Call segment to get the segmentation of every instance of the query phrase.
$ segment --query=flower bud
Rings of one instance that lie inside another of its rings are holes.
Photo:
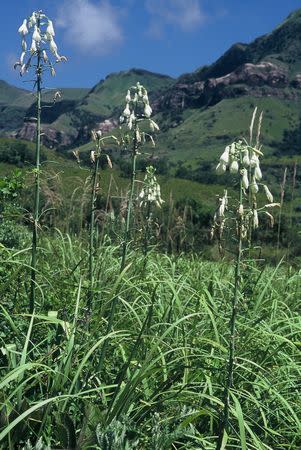
[[[42,57],[44,62],[47,63],[48,61],[48,56],[45,50],[43,50],[42,53]]]
[[[55,70],[52,66],[50,71],[51,75],[52,76],[54,77],[56,74]]]
[[[238,214],[241,216],[243,216],[244,212],[244,209],[243,204],[240,204],[238,210]]]
[[[248,189],[249,188],[249,184],[248,173],[246,169],[243,169],[242,180],[242,185],[244,189]]]
[[[257,229],[259,225],[258,214],[257,210],[255,208],[253,211],[253,228],[256,229]]]
[[[101,130],[97,130],[96,133],[97,138],[100,139],[102,136],[102,131]]]
[[[129,91],[128,89],[127,94],[125,99],[128,104],[131,100],[130,89]]]
[[[236,147],[235,143],[232,143],[230,147],[230,155],[233,156],[234,156],[236,151]]]

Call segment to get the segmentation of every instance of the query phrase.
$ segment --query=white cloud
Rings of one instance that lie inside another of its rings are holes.
[[[57,21],[57,25],[65,29],[65,36],[68,42],[83,52],[91,52],[94,54],[105,54],[110,53],[115,46],[121,44],[123,40],[123,35],[122,30],[119,24],[119,13],[112,7],[108,1],[101,1],[95,4],[90,0],[65,0],[60,7]]]
[[[151,20],[149,32],[154,36],[162,34],[161,33],[165,25],[173,25],[179,27],[183,32],[192,31],[197,28],[205,22],[206,16],[201,7],[199,0],[146,0],[145,5],[147,10],[151,16]]]

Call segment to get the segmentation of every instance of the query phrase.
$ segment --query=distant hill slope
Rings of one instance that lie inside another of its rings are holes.
[[[301,8],[292,14],[270,33],[256,39],[249,44],[236,43],[212,65],[199,68],[195,72],[182,75],[177,79],[143,70],[137,69],[111,74],[90,89],[63,89],[63,97],[50,108],[45,108],[43,112],[44,144],[52,148],[68,149],[85,144],[90,138],[90,130],[95,127],[110,132],[116,125],[124,104],[124,98],[127,88],[139,81],[148,88],[155,113],[161,129],[158,148],[160,153],[170,160],[176,162],[181,160],[187,165],[195,167],[204,159],[214,159],[218,150],[227,142],[245,133],[255,104],[264,111],[264,121],[262,139],[270,155],[284,150],[286,141],[291,145],[295,135],[299,136],[301,109]],[[32,93],[0,82],[0,134],[32,140],[36,134],[34,124],[23,121],[24,116],[29,117],[35,114]],[[51,92],[44,95],[44,106],[51,105]]]

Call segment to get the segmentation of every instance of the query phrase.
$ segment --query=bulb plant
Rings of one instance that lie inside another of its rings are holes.
[[[126,102],[125,108],[120,118],[120,124],[125,124],[125,133],[123,140],[125,146],[130,149],[131,155],[131,180],[127,203],[126,214],[126,219],[122,249],[122,256],[120,269],[121,273],[125,268],[128,244],[130,237],[131,217],[133,205],[134,194],[136,179],[136,168],[137,158],[141,153],[143,146],[149,140],[154,148],[155,142],[152,133],[159,131],[159,127],[155,121],[151,119],[152,109],[149,103],[148,92],[144,86],[138,82],[128,90],[125,98]]]
[[[260,166],[260,159],[263,155],[257,138],[256,146],[252,146],[245,140],[238,140],[227,146],[221,156],[216,168],[217,174],[223,174],[228,170],[235,178],[237,182],[238,194],[237,198],[233,200],[233,205],[229,206],[229,197],[226,189],[222,197],[218,197],[218,204],[215,213],[213,226],[211,230],[211,237],[217,237],[221,248],[223,233],[226,227],[234,221],[234,234],[236,245],[236,257],[234,275],[234,291],[232,296],[231,313],[229,325],[228,358],[223,399],[223,410],[220,417],[220,423],[216,448],[218,450],[222,448],[225,437],[225,433],[229,434],[229,421],[230,399],[235,366],[236,323],[240,300],[243,295],[241,291],[242,281],[242,265],[244,252],[249,246],[251,233],[259,227],[261,215],[266,215],[272,227],[274,220],[270,210],[279,204],[273,202],[273,197],[267,185],[262,183],[263,176]],[[262,187],[268,202],[259,208],[257,198],[260,187]],[[260,129],[262,118],[261,114],[257,129]],[[259,137],[259,130],[256,137]],[[254,115],[252,121],[254,125]],[[233,218],[233,209],[235,213]]]
[[[124,124],[124,134],[122,137],[122,142],[125,148],[129,149],[131,157],[131,178],[129,191],[127,201],[125,226],[123,240],[121,247],[120,275],[125,270],[129,240],[131,238],[130,234],[132,213],[133,207],[136,179],[136,173],[137,157],[141,154],[144,145],[149,141],[154,148],[155,142],[152,134],[159,131],[159,127],[155,121],[151,118],[153,112],[149,102],[148,91],[139,81],[136,84],[128,89],[125,98],[126,105],[119,119],[121,127]],[[116,294],[112,300],[107,325],[106,334],[109,335],[112,329],[118,298]],[[102,348],[98,366],[98,370],[101,371],[102,365],[105,358],[106,350],[109,342],[108,338],[104,343]]]
[[[146,175],[145,175],[142,188],[139,194],[139,205],[145,213],[146,226],[145,229],[143,246],[144,260],[144,272],[145,272],[147,261],[148,248],[149,244],[151,227],[152,221],[152,207],[156,206],[160,209],[164,201],[161,197],[161,189],[159,184],[155,175],[156,169],[152,166],[148,166],[146,169]]]
[[[41,118],[42,104],[41,106],[43,76],[47,70],[52,76],[56,76],[51,54],[54,58],[56,63],[67,61],[67,57],[59,55],[57,45],[54,39],[55,33],[53,23],[42,11],[34,11],[30,17],[24,20],[18,31],[21,37],[21,45],[22,51],[19,60],[16,62],[14,67],[19,69],[20,75],[24,76],[32,69],[35,75],[34,86],[36,93],[36,147],[34,177],[35,175],[34,203],[32,235],[31,269],[30,284],[29,311],[31,314],[34,310],[35,304],[36,278],[37,248],[39,221],[40,197],[40,162],[41,140]]]

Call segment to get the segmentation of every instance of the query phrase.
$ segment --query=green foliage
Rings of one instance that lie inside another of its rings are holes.
[[[224,381],[223,370],[228,336],[227,332],[232,292],[233,266],[228,263],[208,263],[195,256],[170,257],[150,251],[146,275],[142,278],[143,256],[137,250],[129,252],[127,269],[119,276],[120,249],[106,240],[95,256],[95,294],[96,302],[88,329],[85,304],[88,275],[87,262],[88,251],[86,241],[65,236],[59,232],[42,240],[43,253],[38,258],[39,277],[38,314],[31,319],[22,313],[27,301],[27,291],[22,281],[28,270],[28,253],[16,251],[2,254],[3,278],[1,284],[2,305],[0,313],[5,332],[0,334],[0,377],[1,401],[0,440],[5,449],[10,445],[24,447],[29,438],[33,449],[39,439],[51,448],[74,448],[74,438],[79,448],[109,448],[169,449],[172,445],[180,449],[200,448],[214,450]],[[230,410],[230,420],[233,436],[228,438],[228,446],[263,450],[288,448],[294,450],[300,447],[300,402],[297,394],[301,371],[298,356],[300,351],[298,309],[300,293],[300,273],[285,265],[274,269],[249,263],[245,267],[239,302],[238,329],[233,394],[233,406]],[[106,318],[112,302],[117,294],[119,300],[106,358],[101,373],[97,372],[100,348],[105,338]]]
[[[14,165],[18,167],[24,167],[25,165],[34,164],[35,158],[34,145],[28,142],[11,139],[1,138],[0,141],[0,161],[6,163]],[[42,152],[41,161],[46,161],[46,156]]]

